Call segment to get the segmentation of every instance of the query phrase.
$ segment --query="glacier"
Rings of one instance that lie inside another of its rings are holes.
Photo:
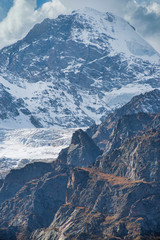
[[[64,148],[68,147],[70,143],[72,134],[77,130],[75,129],[57,128],[51,127],[53,128],[41,129],[32,128],[20,129],[0,129],[0,178],[4,178],[5,175],[12,169],[21,167],[31,162],[40,161],[51,162],[55,160],[58,156],[59,152]]]

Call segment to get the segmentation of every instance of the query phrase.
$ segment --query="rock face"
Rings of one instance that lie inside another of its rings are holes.
[[[86,132],[79,130],[74,133],[69,147],[61,151],[56,161],[52,163],[38,163],[30,164],[23,168],[11,171],[1,183],[0,194],[0,239],[5,240],[51,240],[69,240],[73,239],[78,240],[94,239],[103,240],[142,240],[159,239],[160,233],[160,191],[159,187],[160,181],[160,115],[156,113],[149,114],[144,112],[125,115],[118,117],[117,111],[109,117],[113,119],[106,132],[100,127],[94,126],[88,130],[90,134],[100,129],[103,137],[106,135],[110,141],[110,145],[106,142],[106,149],[102,152],[96,145]],[[115,113],[115,120],[113,117]]]
[[[134,180],[138,180],[142,179],[145,181],[150,182],[154,181],[159,182],[160,180],[160,170],[159,172],[160,164],[160,131],[152,130],[153,131],[148,131],[144,133],[140,136],[129,139],[122,144],[119,149],[115,149],[108,154],[104,155],[102,159],[98,160],[100,168],[105,172],[114,174],[117,176],[124,176]]]
[[[52,164],[34,163],[27,166],[19,170],[15,170],[10,172],[10,173],[6,178],[2,186],[0,194],[1,198],[0,212],[0,239],[28,239],[31,232],[37,228],[46,227],[52,222],[54,215],[57,211],[61,205],[65,203],[66,193],[68,178],[67,173],[59,173],[54,170]]]
[[[149,131],[150,129],[159,130],[160,128],[160,116],[159,114],[155,114],[137,113],[139,114],[126,115],[122,116],[122,118],[118,120],[118,121],[111,134],[109,137],[108,144],[106,141],[106,144],[105,151],[109,151],[112,149],[113,149],[117,148],[121,146],[121,144],[125,142],[127,138],[130,139],[134,137],[134,136],[138,136],[142,135],[144,131]]]
[[[70,146],[69,147],[69,148],[62,150],[58,158],[59,161],[72,166],[86,167],[95,163],[96,159],[102,152],[96,145],[93,140],[89,137],[87,133],[86,133],[82,130],[78,130],[73,134]]]
[[[99,125],[90,127],[87,132],[92,138],[98,146],[99,146],[103,149],[109,150],[111,147],[111,143],[115,137],[117,130],[120,131],[120,126],[124,134],[124,138],[135,135],[136,133],[151,127],[153,128],[157,128],[159,123],[159,119],[158,115],[156,116],[153,115],[148,117],[147,113],[151,114],[154,113],[160,113],[160,90],[156,89],[150,92],[133,97],[131,101],[122,107],[118,109],[113,113],[109,114],[103,122]],[[119,138],[123,139],[122,134]],[[139,113],[139,115],[135,114]]]
[[[144,94],[141,94],[132,98],[131,101],[126,104],[122,107],[118,109],[113,113],[113,117],[116,118],[118,117],[119,118],[124,115],[127,115],[136,113],[140,112],[151,113],[159,113],[160,111],[160,90],[156,89],[155,90],[148,92]]]
[[[2,84],[0,82],[0,106],[1,110],[0,114],[0,118],[3,120],[10,117],[17,117],[19,114],[18,109],[17,111],[17,106],[16,101],[12,96],[12,95],[7,92]]]
[[[67,197],[67,204],[61,207],[55,216],[54,220],[48,229],[36,231],[32,236],[32,239],[48,240],[52,238],[55,239],[127,239],[137,239],[141,235],[159,231],[160,209],[159,201],[160,193],[158,185],[141,181],[132,181],[125,178],[119,177],[109,174],[104,174],[96,170],[84,168],[76,168],[73,172],[68,184]]]
[[[14,197],[18,190],[19,191],[24,185],[24,184],[30,181],[34,178],[34,179],[38,179],[42,177],[45,174],[53,171],[53,168],[51,164],[41,163],[32,163],[34,164],[30,164],[23,168],[22,169],[12,170],[10,172],[6,177],[3,183],[1,190],[0,201],[1,203],[5,200],[9,198]]]
[[[135,29],[124,20],[109,13],[101,13],[92,9],[82,9],[84,10],[75,11],[70,15],[62,15],[55,19],[46,19],[42,23],[38,24],[29,32],[25,38],[10,46],[5,48],[0,51],[0,81],[3,86],[4,90],[10,94],[6,102],[7,108],[6,115],[2,118],[0,112],[0,124],[6,127],[10,126],[14,123],[18,127],[49,127],[55,125],[70,127],[82,127],[98,123],[110,112],[129,101],[135,95],[139,93],[148,91],[155,88],[160,88],[160,66],[159,68],[160,55],[136,33]],[[11,104],[14,105],[14,109],[16,116],[12,114]]]

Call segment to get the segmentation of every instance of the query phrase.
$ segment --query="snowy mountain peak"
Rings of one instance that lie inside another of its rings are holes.
[[[75,9],[72,13],[74,16],[75,14],[86,19],[98,20],[98,21],[103,18],[107,18],[105,17],[109,16],[111,17],[110,21],[112,22],[115,18],[113,14],[108,12],[107,13],[105,12],[101,12],[95,9],[87,7],[84,8],[76,10]]]
[[[75,11],[70,15],[61,15],[56,19],[46,19],[42,23],[35,25],[25,38],[10,46],[5,48],[0,51],[0,81],[3,86],[3,93],[10,98],[5,104],[2,115],[4,116],[0,123],[3,127],[11,124],[18,127],[24,127],[32,125],[36,127],[47,127],[55,125],[69,127],[84,127],[94,123],[98,123],[112,110],[124,104],[128,101],[135,95],[149,91],[155,88],[160,88],[160,66],[159,68],[160,55],[147,43],[146,43],[126,21],[109,13],[102,13],[92,9],[87,8]],[[10,109],[13,109],[14,108],[14,112],[9,113]]]
[[[135,32],[135,28],[123,19],[108,12],[106,13],[102,13],[96,10],[89,8],[85,8],[72,12],[77,15],[77,19],[83,24],[84,28],[82,31],[79,31],[79,35],[75,34],[77,38],[81,39],[84,43],[88,44],[88,37],[90,40],[90,44],[92,44],[103,34],[107,35],[108,37],[107,45],[110,44],[110,47],[115,55],[120,52],[130,58],[133,55],[143,57],[146,61],[146,56],[150,58],[150,61],[157,62],[158,64],[160,56],[159,53],[154,50],[144,39]],[[95,34],[93,36],[92,32],[93,30]],[[89,36],[89,31],[91,33]]]

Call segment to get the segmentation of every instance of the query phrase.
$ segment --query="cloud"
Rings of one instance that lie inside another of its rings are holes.
[[[135,6],[134,11],[127,12],[124,14],[124,18],[128,20],[131,24],[135,26],[137,30],[151,45],[155,47],[156,50],[160,52],[160,47],[159,43],[160,35],[160,4],[158,4],[158,2],[153,1],[150,1],[146,2],[142,2],[142,4],[135,3]]]
[[[34,12],[35,17],[35,21],[39,21],[39,22],[43,20],[45,18],[54,18],[58,16],[58,15],[63,13],[67,13],[67,10],[65,6],[58,0],[52,0],[52,2],[48,2],[44,4],[43,4],[41,8]]]
[[[0,21],[5,17],[6,17],[9,10],[13,4],[13,1],[15,0],[0,0]]]
[[[126,11],[124,14],[124,18],[128,20],[134,24],[134,26],[137,26],[138,30],[143,34],[148,35],[152,34],[156,32],[160,32],[159,24],[160,22],[160,4],[158,4],[154,2],[154,3],[146,5],[142,4],[142,5],[135,3],[133,8],[129,11],[128,7],[127,9],[126,7]]]
[[[50,18],[54,18],[58,16],[58,15],[66,12],[66,9],[62,3],[58,0],[53,0],[42,5],[42,7],[36,10],[36,0],[15,0],[13,6],[8,13],[7,17],[1,22],[0,23],[0,48],[15,42],[25,36],[30,29],[37,23],[42,21],[43,19],[48,17]]]

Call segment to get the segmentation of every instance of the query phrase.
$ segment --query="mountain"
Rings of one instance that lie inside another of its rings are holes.
[[[113,153],[105,159],[108,166],[104,164],[104,158],[100,155],[101,163],[99,167],[82,168],[76,167],[59,160],[63,158],[62,152],[55,163],[33,163],[28,165],[21,169],[13,170],[7,175],[3,182],[0,192],[0,238],[6,240],[14,240],[27,239],[37,240],[86,239],[106,239],[110,240],[117,239],[128,239],[132,240],[137,239],[159,239],[153,236],[160,236],[159,230],[160,222],[160,209],[159,200],[160,196],[159,185],[159,143],[160,137],[159,132],[155,130],[149,133],[145,132],[142,137],[137,137],[123,145],[119,149],[114,151],[122,154],[114,154],[115,159],[113,162]],[[92,140],[80,131],[74,134],[69,150],[72,147],[76,136],[84,136],[89,145]],[[118,173],[128,173],[121,163],[124,160],[125,166],[132,174],[137,166],[137,175],[127,174],[123,177]],[[83,145],[79,145],[79,151],[77,150],[77,158],[79,158],[79,153]],[[115,171],[113,176],[112,172],[117,168],[122,172]],[[110,168],[110,159],[112,164],[115,168]],[[69,152],[65,153],[70,156]],[[105,173],[106,169],[108,173]]]
[[[110,130],[113,125],[112,131],[107,131],[106,138],[111,140],[111,145],[109,149],[107,147],[100,150],[91,137],[87,133],[80,129],[73,134],[70,145],[61,151],[58,157],[55,161],[48,163],[37,162],[29,164],[22,168],[13,170],[0,182],[0,239],[5,240],[47,240],[51,239],[56,240],[66,240],[70,239],[81,240],[87,239],[92,240],[96,239],[100,240],[104,239],[109,240],[152,240],[150,239],[158,240],[160,236],[160,206],[159,202],[160,196],[160,191],[159,187],[160,177],[160,113],[135,112],[131,114],[126,114],[127,110],[135,110],[134,105],[140,101],[139,108],[146,103],[150,106],[147,111],[158,111],[155,101],[155,96],[158,96],[159,90],[154,91],[133,98],[130,102],[107,117],[110,119]],[[99,138],[104,137],[105,133],[102,129],[99,133]],[[95,125],[89,131],[96,129]]]
[[[121,176],[126,177],[133,180],[142,180],[148,182],[154,181],[159,182],[160,180],[160,171],[159,173],[160,163],[159,161],[160,157],[160,130],[153,130],[144,132],[139,136],[127,139],[122,145],[118,148],[113,149],[109,154],[104,154],[102,158],[98,160],[100,169],[106,173],[111,173],[117,176]]]
[[[125,240],[140,240],[160,239],[160,192],[159,188],[160,172],[160,90],[153,88],[159,88],[159,54],[144,41],[130,24],[110,13],[101,13],[92,9],[76,10],[70,15],[62,15],[52,20],[47,19],[33,28],[24,39],[9,47],[0,50],[0,124],[1,128],[35,127],[40,129],[20,129],[13,130],[1,129],[0,139],[3,143],[0,147],[3,156],[5,146],[8,154],[12,154],[13,146],[19,148],[22,156],[30,156],[25,154],[29,149],[40,157],[43,146],[46,155],[52,157],[45,162],[36,162],[23,166],[32,159],[27,158],[14,162],[4,157],[1,165],[4,171],[15,164],[24,167],[12,170],[0,181],[0,240],[7,240],[67,240],[71,239],[80,240],[88,239]],[[93,125],[86,131],[79,129],[73,134],[70,145],[61,151],[57,159],[55,157],[56,140],[66,147],[72,130],[65,130],[61,127],[84,126],[97,122],[104,119],[100,125]],[[108,115],[115,108],[126,103],[127,104]],[[136,93],[147,92],[133,98],[128,102]],[[58,125],[63,129],[61,133],[55,129]],[[55,128],[42,129],[51,126]]]
[[[42,23],[35,25],[25,38],[10,46],[5,48],[0,51],[0,79],[1,85],[0,92],[6,99],[0,112],[0,125],[3,127],[13,127],[20,128],[60,126],[71,127],[83,127],[98,123],[110,112],[114,109],[125,104],[135,95],[149,91],[155,88],[160,88],[160,69],[159,65],[160,59],[160,55],[146,42],[137,34],[133,26],[122,19],[110,13],[102,13],[92,9],[86,8],[84,9],[75,11],[70,15],[61,15],[55,19],[45,19]]]
[[[55,170],[53,164],[45,163],[34,163],[19,170],[12,170],[7,176],[4,181],[3,185],[1,189],[0,200],[1,207],[0,239],[13,239],[21,239],[23,238],[27,240],[31,232],[38,228],[42,227],[47,227],[52,221],[54,214],[65,201],[68,178],[67,173],[63,173],[61,168],[61,173]]]
[[[117,124],[113,130],[113,131],[109,140],[109,144],[106,143],[106,147],[105,150],[108,150],[120,147],[121,145],[126,139],[127,138],[129,139],[135,136],[139,136],[145,131],[149,131],[150,129],[159,130],[160,128],[160,114],[153,114],[139,113],[137,114],[125,115],[120,119],[118,120]]]
[[[160,192],[157,184],[140,181],[135,182],[127,179],[109,174],[104,174],[96,170],[84,168],[80,169],[74,169],[74,170],[69,181],[67,192],[67,199],[65,204],[59,209],[49,227],[45,229],[36,230],[32,235],[32,239],[36,240],[38,239],[42,240],[57,239],[71,239],[108,240],[129,240],[141,239],[145,240],[154,239],[155,233],[159,233],[160,206],[158,201],[159,201]]]
[[[144,94],[141,94],[132,98],[131,101],[124,105],[123,107],[119,108],[112,113],[108,115],[100,125],[94,125],[87,129],[87,132],[92,139],[94,140],[97,145],[103,149],[109,150],[114,140],[114,145],[116,137],[117,127],[120,135],[119,138],[122,144],[123,140],[122,134],[125,132],[124,137],[125,138],[127,133],[128,138],[132,134],[137,134],[140,130],[149,128],[149,125],[158,128],[159,118],[157,114],[155,117],[154,113],[160,113],[160,90],[156,89],[155,90],[148,92]],[[119,128],[121,127],[122,132],[120,133]],[[147,113],[154,114],[149,116]],[[152,120],[152,125],[151,123]]]
[[[77,136],[70,149],[68,151],[68,146],[70,143],[72,134],[78,129],[74,128],[57,128],[57,126],[50,128],[8,129],[0,129],[0,177],[4,178],[7,173],[13,168],[22,167],[31,162],[40,161],[50,162],[56,159],[59,153],[62,149],[67,147],[66,151],[61,151],[65,153],[70,152],[70,156],[65,161],[79,167],[84,167],[94,162],[96,157],[100,154],[99,150],[95,146],[95,144],[103,150],[103,151],[108,152],[115,148],[120,146],[126,139],[128,137],[140,136],[142,130],[143,131],[159,128],[159,118],[158,114],[160,111],[160,90],[156,89],[152,91],[133,97],[131,101],[107,116],[103,122],[99,125],[94,125],[87,129],[86,132],[92,139],[95,143],[90,142],[89,144],[86,136],[83,131],[75,134]],[[14,108],[11,103],[10,109],[14,112]],[[2,101],[7,99],[4,93]],[[5,109],[2,103],[1,110]],[[81,164],[77,165],[80,161],[81,158]],[[63,155],[63,162],[64,160],[64,153]],[[91,149],[93,149],[93,154],[91,150]],[[83,161],[85,165],[82,165]]]

